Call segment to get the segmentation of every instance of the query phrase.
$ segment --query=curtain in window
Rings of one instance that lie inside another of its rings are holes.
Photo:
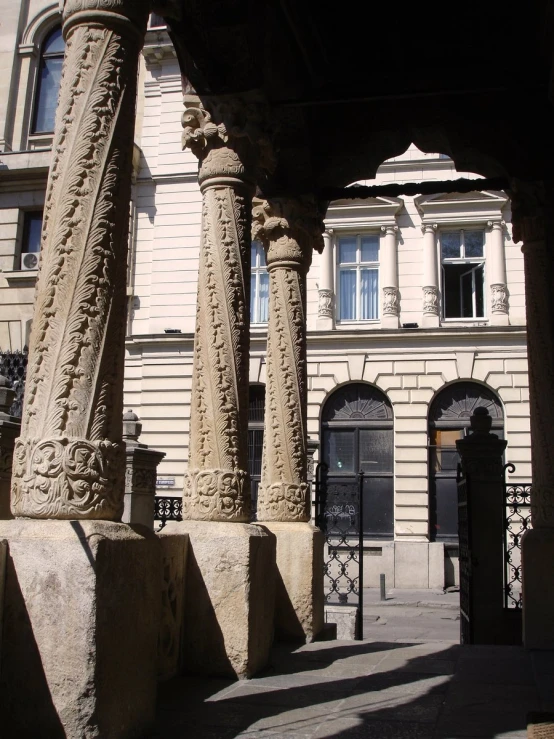
[[[259,312],[258,319],[260,323],[264,323],[268,321],[269,291],[269,273],[259,273]]]
[[[361,272],[361,283],[360,287],[361,295],[360,320],[376,320],[378,317],[378,270],[374,269],[363,269]]]
[[[340,315],[342,320],[356,320],[356,270],[342,270],[340,273]]]

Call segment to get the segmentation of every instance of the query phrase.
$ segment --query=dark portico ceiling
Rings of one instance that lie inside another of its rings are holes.
[[[549,178],[554,162],[554,118],[548,96],[552,62],[551,3],[534,0],[519,5],[493,1],[393,3],[350,2],[342,4],[292,0],[180,0],[180,20],[167,19],[183,72],[200,96],[235,93],[260,88],[270,102],[278,130],[279,166],[266,189],[291,192],[347,184],[362,177],[371,177],[383,159],[399,154],[413,141],[424,150],[450,153],[460,168],[472,169],[488,176],[505,175],[529,179]]]

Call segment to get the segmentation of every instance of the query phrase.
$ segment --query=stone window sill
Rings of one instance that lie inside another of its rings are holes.
[[[8,271],[0,272],[0,276],[5,278],[9,284],[16,283],[31,282],[35,282],[38,274],[38,269],[34,270],[20,270]]]

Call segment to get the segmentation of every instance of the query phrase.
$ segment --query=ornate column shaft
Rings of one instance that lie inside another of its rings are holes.
[[[183,497],[183,518],[197,520],[249,522],[251,504],[248,471],[247,426],[248,420],[250,248],[252,198],[258,163],[271,166],[269,141],[260,135],[257,104],[244,99],[218,99],[201,104],[198,98],[185,96],[183,143],[199,158],[199,182],[203,200],[197,306],[189,445],[189,463],[185,478]]]
[[[265,425],[261,480],[258,490],[258,521],[288,521],[305,522],[310,520],[310,503],[307,479],[307,437],[306,426],[307,402],[306,323],[306,274],[310,266],[313,247],[323,249],[321,234],[323,227],[312,201],[278,199],[270,201],[256,201],[253,213],[253,237],[263,243],[266,249],[269,278],[269,312],[266,369],[266,383]]]
[[[21,434],[15,449],[12,488],[12,512],[18,517],[73,519],[120,519],[123,503],[124,446],[121,442],[127,242],[138,59],[149,10],[147,0],[66,0],[63,11],[66,45],[51,165],[45,203],[40,268],[36,293]]]
[[[381,268],[381,277],[383,293],[383,297],[382,318],[381,323],[383,328],[399,328],[400,302],[400,298],[398,286],[398,274],[397,257],[396,238],[398,230],[397,226],[388,225],[380,228],[383,234],[383,247],[380,258]]]
[[[333,330],[335,326],[335,304],[334,281],[334,257],[332,237],[334,231],[330,230],[326,230],[323,234],[323,243],[324,245],[320,261],[320,275],[318,295],[318,309],[317,328],[321,330]]]
[[[501,220],[487,222],[491,229],[490,246],[490,279],[491,301],[491,325],[509,325],[509,309],[504,246],[504,241],[503,228],[506,224]]]
[[[436,236],[437,224],[425,224],[422,226],[423,236],[423,319],[422,321],[423,327],[436,327],[440,325],[439,314],[439,280],[436,247]]]

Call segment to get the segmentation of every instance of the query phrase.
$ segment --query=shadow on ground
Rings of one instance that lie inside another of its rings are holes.
[[[524,739],[526,735],[526,715],[529,711],[545,709],[538,697],[529,654],[519,647],[462,647],[458,645],[373,642],[322,642],[297,649],[278,647],[273,650],[270,667],[254,680],[239,682],[182,677],[160,685],[158,721],[153,737],[167,739],[190,737],[197,739],[250,739],[266,737],[289,739],[322,739],[326,737],[340,739],[485,739]]]

